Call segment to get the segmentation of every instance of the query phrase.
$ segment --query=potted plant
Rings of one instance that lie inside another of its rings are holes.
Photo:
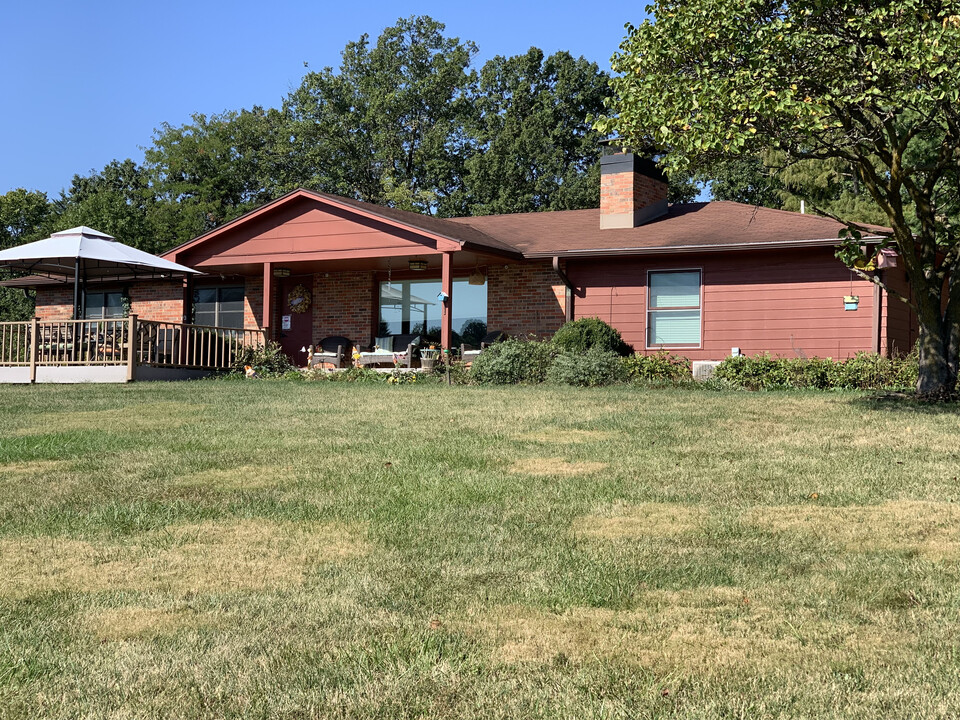
[[[428,348],[420,349],[421,368],[428,371],[432,371],[433,370],[440,351],[436,347],[432,345]]]

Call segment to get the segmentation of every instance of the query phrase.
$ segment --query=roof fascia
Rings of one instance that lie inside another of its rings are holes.
[[[560,251],[541,251],[523,254],[525,258],[534,259],[561,257],[590,257],[616,255],[679,254],[690,253],[735,251],[742,250],[783,249],[824,246],[836,246],[842,243],[837,238],[819,239],[712,245],[661,246],[651,247],[579,249]],[[865,244],[876,244],[884,240],[879,236],[869,236],[861,239]]]

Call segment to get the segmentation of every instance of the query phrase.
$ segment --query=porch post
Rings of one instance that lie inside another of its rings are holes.
[[[451,349],[452,333],[452,252],[444,252],[442,256],[442,292],[447,296],[447,300],[441,305],[441,344],[444,349],[449,351]]]
[[[272,339],[270,331],[270,326],[272,318],[272,297],[273,293],[272,286],[272,263],[266,261],[263,266],[263,298],[262,319],[261,326],[263,330],[265,342],[269,342]]]

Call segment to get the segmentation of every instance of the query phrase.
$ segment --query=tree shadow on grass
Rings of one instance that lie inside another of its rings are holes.
[[[902,392],[876,391],[849,400],[851,405],[866,412],[882,412],[931,416],[942,416],[949,415],[954,416],[960,414],[960,401],[940,403],[921,401],[914,392]]]

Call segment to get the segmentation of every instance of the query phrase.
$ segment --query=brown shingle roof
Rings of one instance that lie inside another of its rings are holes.
[[[356,200],[312,191],[304,191],[317,197],[341,204],[355,207],[366,212],[441,236],[466,243],[476,249],[490,249],[517,256],[517,247],[509,242],[489,236],[479,228],[461,225],[451,225],[449,220],[414,212],[396,209]]]
[[[457,218],[448,221],[483,232],[487,236],[511,244],[527,256],[617,254],[703,250],[719,250],[744,246],[776,246],[794,244],[828,244],[836,242],[843,225],[826,217],[771,209],[727,201],[714,201],[706,203],[674,204],[664,215],[636,228],[600,229],[600,209],[544,212]]]

